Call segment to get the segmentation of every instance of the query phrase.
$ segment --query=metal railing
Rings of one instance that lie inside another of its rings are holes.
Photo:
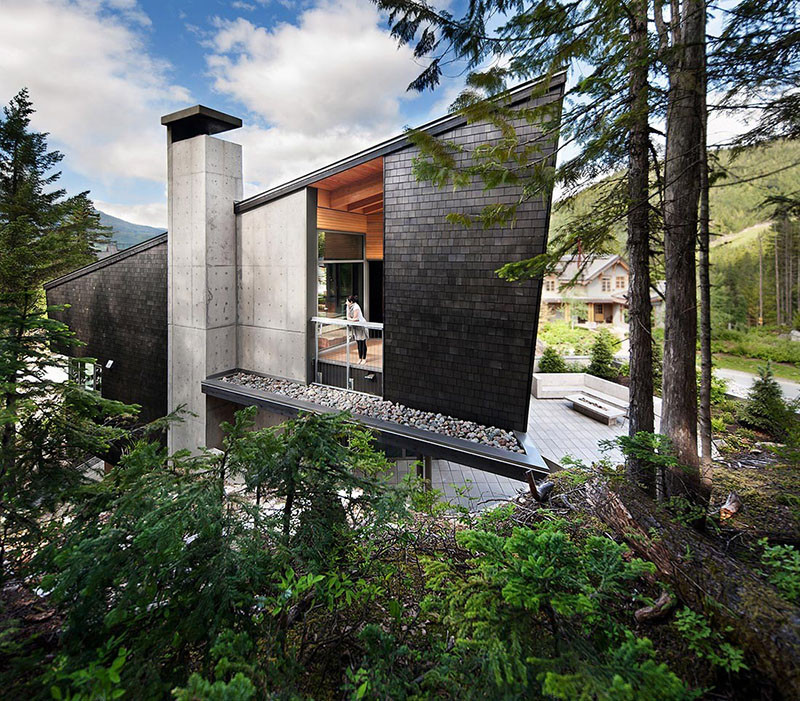
[[[341,318],[313,317],[315,332],[314,374],[316,383],[383,396],[383,324],[371,322],[358,323]],[[356,328],[367,329],[367,356],[366,363],[360,363],[352,355],[358,347],[353,333]]]

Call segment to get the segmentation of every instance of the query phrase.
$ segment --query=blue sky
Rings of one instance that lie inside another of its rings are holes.
[[[455,70],[434,93],[407,93],[406,86],[422,69],[408,47],[398,47],[388,32],[385,20],[368,0],[55,0],[0,0],[0,101],[5,104],[23,85],[28,87],[37,110],[33,127],[50,133],[50,144],[65,153],[63,185],[70,191],[90,190],[98,209],[134,222],[164,227],[166,223],[165,167],[165,131],[159,122],[161,115],[199,103],[242,117],[244,128],[223,135],[243,145],[246,197],[343,157],[445,113],[464,81]],[[715,115],[710,125],[711,141],[723,142],[742,128],[733,114]]]
[[[33,126],[50,134],[50,144],[65,153],[62,183],[71,191],[88,190],[100,209],[135,222],[159,226],[166,224],[164,180],[165,136],[159,116],[198,102],[243,118],[244,128],[225,135],[245,146],[245,195],[252,194],[394,135],[407,125],[415,125],[442,114],[458,92],[462,78],[453,75],[433,94],[406,93],[406,85],[422,70],[407,47],[399,49],[369,0],[63,0],[0,0],[0,100],[5,104],[23,85],[29,87],[37,112]]]

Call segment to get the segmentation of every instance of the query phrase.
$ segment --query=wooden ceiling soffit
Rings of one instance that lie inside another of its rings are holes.
[[[383,179],[382,174],[376,174],[362,181],[358,182],[332,190],[330,194],[330,204],[333,209],[350,209],[349,205],[374,196],[383,194]]]

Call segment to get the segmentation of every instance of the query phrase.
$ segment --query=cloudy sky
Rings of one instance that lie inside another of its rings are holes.
[[[0,100],[4,105],[20,88],[27,86],[37,111],[33,127],[50,133],[50,144],[64,153],[62,184],[72,192],[89,189],[99,209],[135,222],[165,226],[165,133],[159,122],[161,115],[199,102],[243,118],[244,127],[225,136],[244,145],[246,196],[373,144],[442,113],[458,91],[460,80],[456,75],[433,94],[407,93],[406,86],[421,70],[408,48],[398,48],[370,0],[0,0]]]
[[[407,47],[398,48],[370,0],[0,0],[0,102],[4,104],[23,86],[28,87],[37,111],[33,127],[50,133],[50,144],[65,153],[62,184],[71,192],[89,190],[99,209],[137,223],[165,227],[165,130],[160,125],[160,116],[198,102],[243,118],[244,127],[223,136],[243,144],[246,197],[393,136],[407,126],[415,126],[443,114],[458,93],[463,79],[454,73],[432,94],[407,93],[406,86],[422,70]],[[722,143],[742,128],[735,115],[714,116],[710,128],[711,142]]]

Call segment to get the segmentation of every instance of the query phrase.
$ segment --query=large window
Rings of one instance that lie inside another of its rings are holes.
[[[363,298],[364,235],[338,232],[318,231],[318,316],[341,317],[345,315],[347,297],[353,293]]]

